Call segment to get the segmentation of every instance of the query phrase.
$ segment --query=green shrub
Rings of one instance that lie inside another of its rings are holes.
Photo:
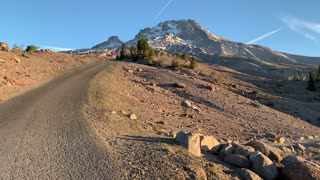
[[[180,69],[181,68],[181,64],[179,60],[175,58],[172,60],[171,67],[174,68]]]
[[[24,48],[24,46],[23,45],[17,46],[19,45],[14,44],[12,50],[14,52],[22,52]]]
[[[316,91],[315,83],[314,76],[312,72],[310,72],[309,75],[308,87],[306,88],[310,91]]]
[[[197,62],[195,58],[193,57],[192,57],[189,67],[191,69],[195,69],[197,66]]]
[[[210,82],[216,84],[220,84],[222,79],[221,79],[220,75],[219,77],[214,69],[211,73],[210,78]]]
[[[190,58],[188,54],[184,53],[185,54],[182,54],[181,58],[184,60],[188,61]]]
[[[160,60],[155,61],[154,64],[155,66],[162,67],[164,66],[164,61],[160,59]]]
[[[27,47],[26,52],[34,52],[38,50],[40,48],[34,45],[30,45],[28,46]]]
[[[120,53],[119,60],[122,60],[126,58],[127,56],[126,48],[127,50],[127,48],[125,43],[122,43]]]

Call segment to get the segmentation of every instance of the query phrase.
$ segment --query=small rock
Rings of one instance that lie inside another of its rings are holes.
[[[266,139],[267,138],[276,139],[277,138],[277,134],[270,132],[269,132],[265,134]]]
[[[250,161],[252,164],[252,170],[261,177],[266,180],[272,180],[276,179],[278,175],[278,171],[276,166],[268,157],[261,153],[257,151],[250,155]]]
[[[186,85],[183,83],[179,83],[177,82],[173,84],[174,87],[179,88],[186,88]]]
[[[168,124],[164,121],[158,121],[157,124],[166,125]]]
[[[112,111],[111,114],[117,114],[117,112],[116,111]]]
[[[286,142],[286,139],[283,137],[278,137],[277,140],[280,144],[282,144]]]
[[[213,136],[209,136],[201,135],[200,138],[201,150],[204,151],[214,153],[218,153],[219,147],[220,149],[220,144],[218,140],[214,137]]]
[[[255,149],[253,147],[240,145],[238,146],[237,146],[234,153],[236,154],[243,155],[241,156],[247,157],[254,152],[255,152]]]
[[[311,140],[315,139],[314,136],[308,136],[307,139]]]
[[[296,149],[301,151],[304,152],[305,152],[306,148],[306,147],[299,143],[296,145]]]
[[[214,92],[218,89],[213,85],[208,85],[206,88],[211,91]]]
[[[21,61],[19,58],[15,57],[14,58],[15,61],[18,65]]]
[[[228,143],[230,144],[226,144],[222,145],[222,147],[220,151],[219,150],[219,155],[221,159],[224,159],[226,156],[234,153],[235,148],[232,144]]]
[[[200,112],[200,108],[196,106],[192,105],[190,108],[193,110]]]
[[[226,156],[223,160],[227,163],[237,166],[241,168],[248,168],[250,167],[250,163],[248,159],[245,157],[238,154],[230,154]]]
[[[246,180],[262,180],[262,178],[258,175],[252,171],[248,169],[246,169],[242,168],[238,170],[238,172],[243,179]]]
[[[131,120],[137,120],[138,119],[136,115],[135,114],[131,114],[130,117]]]
[[[140,68],[138,68],[137,70],[138,72],[142,72],[144,71]]]
[[[191,108],[192,106],[191,102],[187,100],[185,100],[181,102],[181,105],[184,107]]]
[[[170,137],[175,138],[176,138],[177,134],[177,132],[176,131],[173,131],[169,132]]]
[[[135,72],[131,69],[129,69],[128,72],[129,73],[131,74]]]
[[[0,63],[5,63],[5,60],[4,60],[0,58]]]
[[[121,110],[121,112],[123,115],[127,115],[127,112],[123,110]]]
[[[176,142],[177,140],[180,144],[188,149],[188,152],[196,156],[201,156],[200,141],[200,135],[196,133],[189,133],[181,131],[177,134],[176,138]]]
[[[291,145],[289,147],[292,153],[293,152],[294,154],[295,150],[294,147]]]
[[[288,148],[283,146],[283,147],[280,148],[283,152],[288,153],[292,153],[292,150]]]
[[[301,136],[296,136],[292,139],[299,141],[304,141],[305,139],[305,137]]]

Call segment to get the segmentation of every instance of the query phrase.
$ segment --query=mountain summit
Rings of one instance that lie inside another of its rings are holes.
[[[153,48],[162,50],[173,54],[176,53],[186,53],[200,57],[212,57],[210,56],[219,57],[229,57],[249,59],[271,63],[298,64],[302,63],[313,64],[320,64],[320,62],[316,61],[312,58],[301,56],[297,56],[279,52],[271,50],[272,49],[266,47],[235,42],[224,39],[206,30],[194,20],[173,20],[159,23],[156,27],[143,29],[131,40],[126,43],[129,47],[135,45],[140,38],[146,37]],[[93,47],[93,49],[109,49],[120,48],[122,41],[116,36],[112,36],[109,40]]]
[[[108,40],[93,47],[92,48],[92,49],[97,50],[104,49],[108,49],[119,48],[123,42],[120,40],[118,36],[111,36]]]

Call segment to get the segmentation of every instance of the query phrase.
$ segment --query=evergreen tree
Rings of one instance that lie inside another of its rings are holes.
[[[309,72],[309,78],[308,85],[307,89],[311,91],[315,91],[316,90],[314,78],[312,72]]]
[[[135,46],[131,46],[130,51],[130,53],[132,57],[136,56],[137,52],[137,47]]]
[[[120,51],[120,55],[119,59],[122,60],[126,58],[126,50],[127,48],[125,43],[122,43],[121,50]]]
[[[152,49],[150,49],[149,52],[148,56],[148,60],[152,61],[155,55],[155,51]]]
[[[195,57],[192,57],[191,60],[189,67],[191,69],[195,69],[197,66],[197,61]]]
[[[183,53],[181,57],[183,60],[187,60],[185,61],[189,60],[189,55],[185,53],[184,54]]]
[[[130,50],[131,58],[134,60],[132,61],[137,61],[138,60],[137,53],[137,47],[135,46],[131,46]]]
[[[138,41],[137,46],[137,54],[139,58],[143,59],[148,57],[149,56],[149,52],[151,48],[149,45],[148,40],[146,38],[142,38]]]

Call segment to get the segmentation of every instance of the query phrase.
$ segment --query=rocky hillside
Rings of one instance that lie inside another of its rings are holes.
[[[169,21],[163,22],[152,28],[146,28],[142,30],[136,35],[134,39],[127,42],[128,47],[134,45],[140,38],[144,37],[148,38],[150,43],[154,48],[163,50],[172,53],[189,53],[200,57],[204,55],[223,57],[234,57],[262,61],[270,63],[295,65],[296,64],[309,64],[316,65],[320,64],[320,58],[315,58],[292,55],[275,51],[272,50],[266,47],[255,45],[251,45],[230,41],[222,38],[206,30],[196,22],[192,20],[181,20],[179,21]],[[93,47],[93,49],[102,49],[119,48],[122,42],[115,35],[107,41]],[[210,62],[210,58],[207,58],[206,60]]]
[[[27,91],[43,84],[56,77],[73,69],[81,67],[87,64],[96,62],[102,58],[99,57],[83,55],[72,55],[57,53],[47,50],[43,50],[30,53],[19,50],[11,51],[8,45],[4,43],[0,44],[0,89],[0,103],[18,95],[22,94]]]

